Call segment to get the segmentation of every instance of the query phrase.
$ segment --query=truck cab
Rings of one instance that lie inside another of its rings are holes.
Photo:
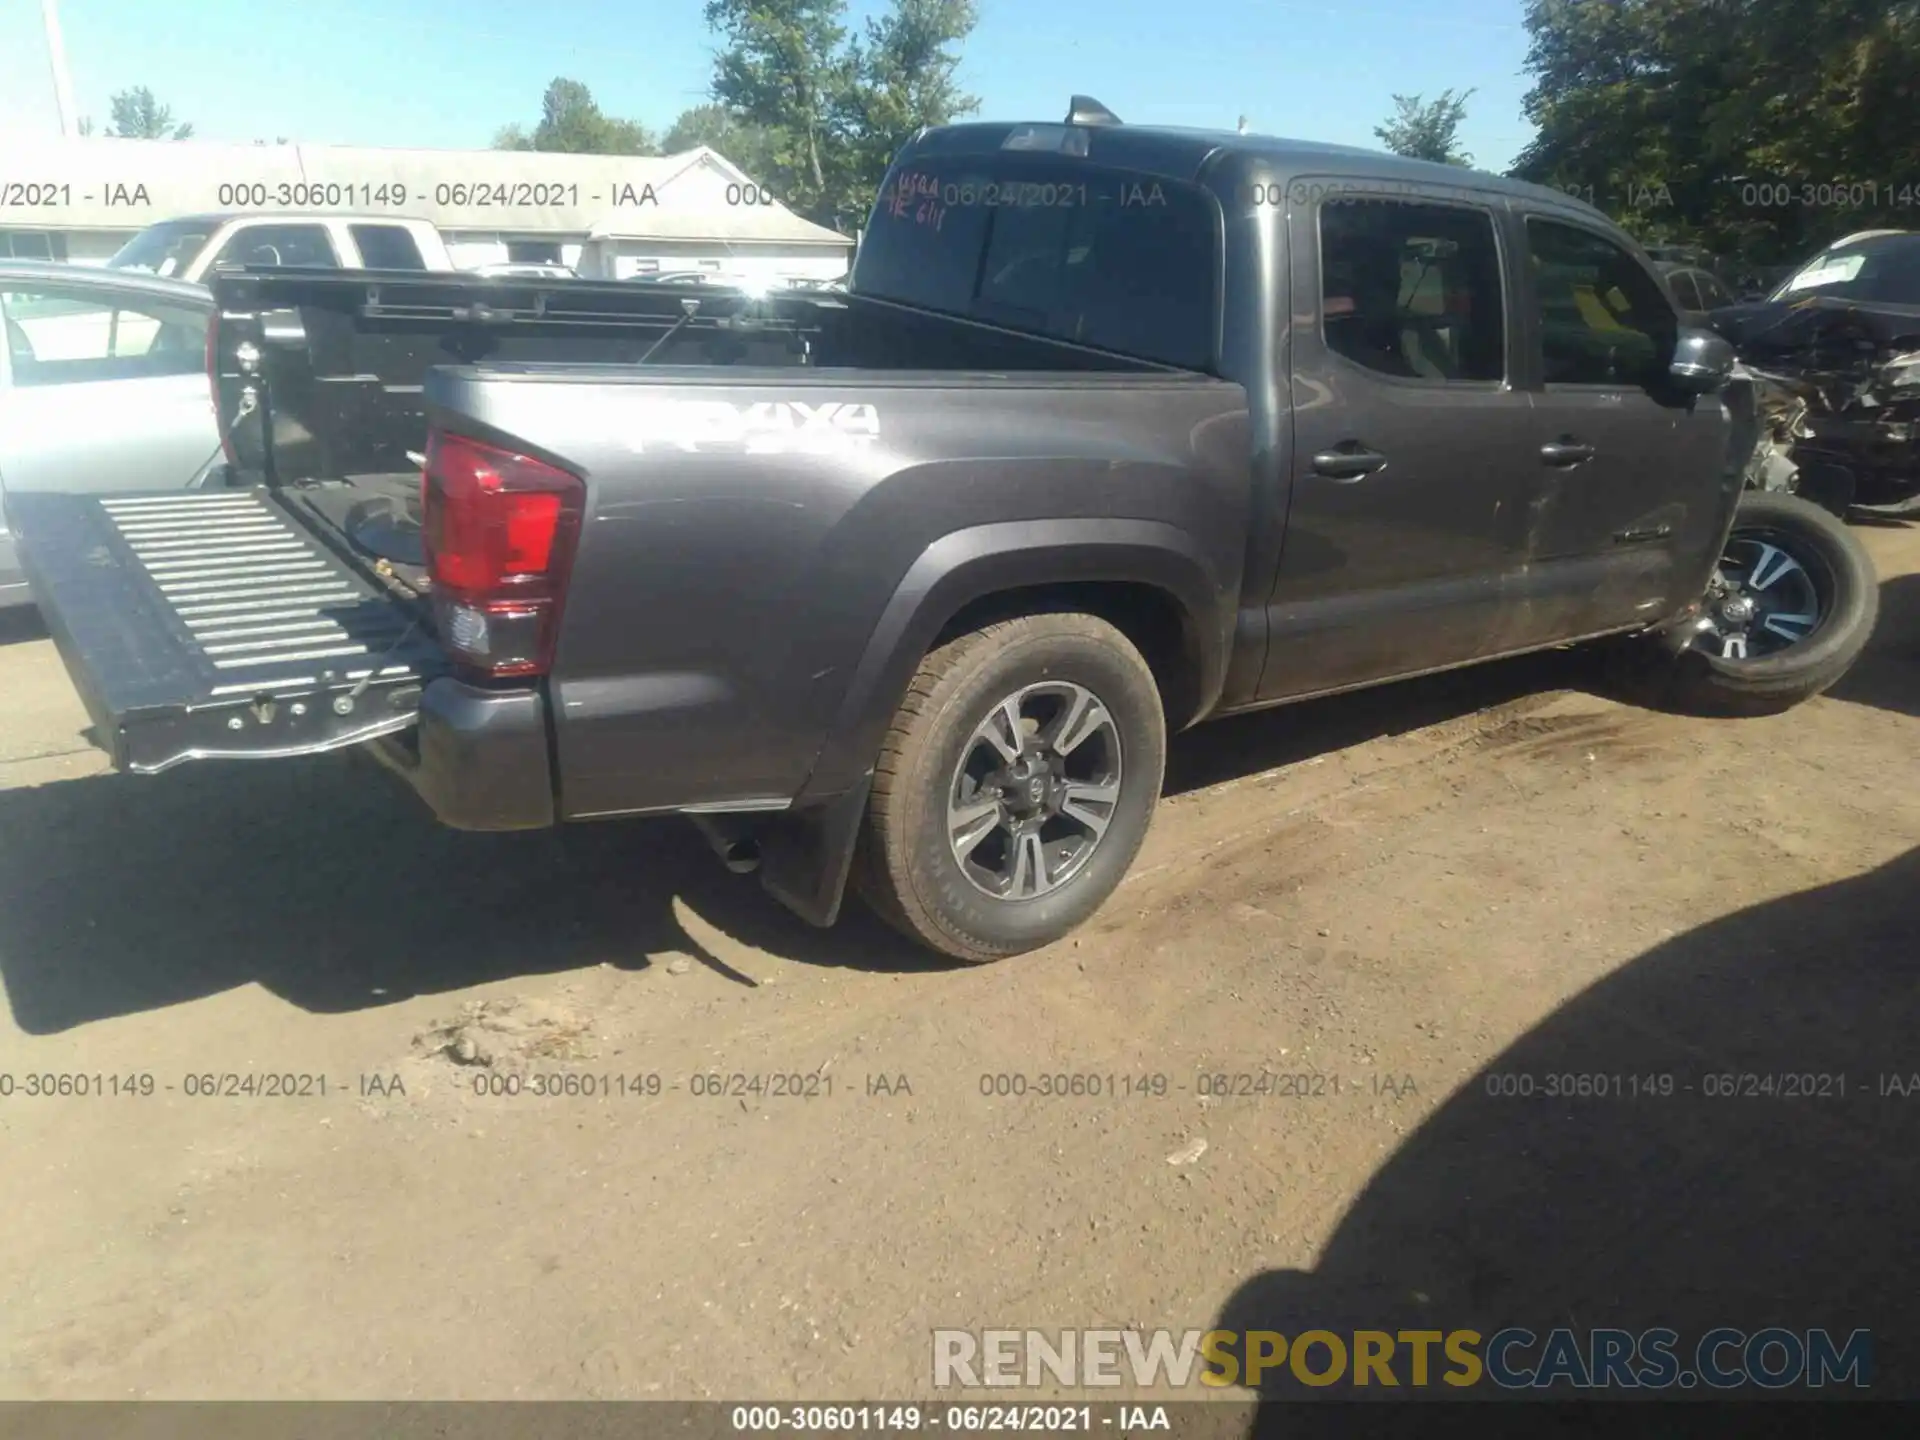
[[[202,283],[216,266],[274,265],[349,269],[451,271],[455,268],[442,237],[432,222],[390,216],[267,212],[242,214],[200,214],[159,222],[140,232],[107,261],[107,268],[140,271]]]

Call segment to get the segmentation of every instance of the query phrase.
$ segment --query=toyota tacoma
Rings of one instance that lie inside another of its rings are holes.
[[[34,590],[103,745],[127,771],[365,747],[452,826],[489,831],[668,813],[693,817],[724,857],[813,924],[833,924],[849,886],[910,937],[961,960],[986,961],[1051,943],[1091,916],[1128,872],[1158,801],[1168,735],[1206,720],[1572,642],[1607,640],[1642,658],[1626,670],[1673,702],[1741,712],[1782,708],[1831,686],[1867,643],[1878,594],[1860,547],[1830,515],[1792,496],[1743,492],[1726,341],[1684,328],[1646,253],[1595,210],[1560,192],[1444,165],[1274,138],[1133,127],[1081,96],[1061,123],[960,124],[921,132],[890,165],[845,290],[757,297],[725,289],[282,269],[218,273],[209,356],[229,483],[197,494],[22,496],[13,516]]]

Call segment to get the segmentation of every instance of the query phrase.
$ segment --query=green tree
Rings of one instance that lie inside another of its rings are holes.
[[[1476,92],[1470,89],[1456,96],[1450,88],[1428,103],[1419,95],[1392,95],[1395,115],[1373,131],[1387,149],[1402,156],[1463,166],[1471,165],[1471,156],[1459,147],[1457,131],[1465,116],[1466,101]]]
[[[758,128],[740,120],[719,103],[708,103],[685,110],[664,134],[659,146],[663,154],[679,154],[704,146],[712,149],[758,180],[769,169],[769,147],[767,135]]]
[[[640,123],[604,115],[585,83],[563,77],[554,79],[544,92],[541,119],[530,133],[517,124],[504,127],[494,137],[493,149],[624,155],[658,155],[658,143]]]
[[[718,150],[742,128],[739,123],[723,105],[709,102],[683,111],[664,134],[661,142],[664,154],[676,154],[704,146]]]
[[[863,220],[894,147],[921,126],[946,123],[971,108],[973,102],[954,88],[955,50],[975,25],[974,0],[895,0],[886,16],[869,22],[861,39],[851,38],[844,23],[844,0],[707,0],[705,18],[720,40],[711,95],[731,115],[766,137],[760,178],[799,213],[844,230]]]
[[[1884,177],[1913,175],[1920,162],[1920,134],[1910,120],[1920,109],[1920,2],[1906,0],[1528,0],[1529,70],[1534,82],[1524,104],[1539,133],[1514,165],[1520,177],[1577,189],[1647,238],[1688,241],[1759,263],[1791,259],[1852,229],[1911,224],[1913,200]]]
[[[977,24],[976,0],[897,0],[891,12],[877,20],[868,20],[865,38],[853,45],[855,79],[848,118],[856,176],[869,187],[876,187],[893,155],[923,126],[946,124],[978,110],[978,98],[961,90],[956,80],[960,60],[955,48]],[[862,209],[872,202],[868,191]]]
[[[1514,165],[1516,176],[1574,190],[1649,239],[1695,239],[1712,202],[1711,178],[1727,156],[1714,140],[1725,84],[1736,73],[1720,56],[1747,43],[1740,33],[1753,16],[1710,15],[1696,0],[1625,0],[1618,5],[1596,6],[1581,0],[1532,0],[1526,17],[1531,40],[1527,66],[1535,81],[1523,104],[1539,132]],[[1646,196],[1666,203],[1641,203]]]
[[[108,135],[120,138],[165,139],[184,140],[191,137],[194,127],[189,123],[175,124],[171,109],[157,101],[149,88],[141,86],[114,94],[110,100],[112,123]]]
[[[845,138],[840,130],[853,82],[853,66],[847,53],[842,0],[708,0],[703,15],[724,45],[715,62],[712,97],[731,112],[768,134],[768,174],[758,177],[796,210],[829,224],[836,223],[847,198],[848,171]]]

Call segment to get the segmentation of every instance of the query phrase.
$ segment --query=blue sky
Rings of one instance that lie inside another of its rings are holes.
[[[144,83],[204,138],[429,147],[484,147],[501,124],[536,120],[541,92],[555,75],[584,80],[605,110],[662,129],[680,110],[704,100],[714,43],[703,22],[701,0],[585,0],[531,5],[522,0],[313,0],[176,0],[59,0],[77,108],[105,127],[112,92]],[[1354,4],[1251,0],[980,0],[981,22],[965,47],[962,77],[987,119],[1053,118],[1075,90],[1096,96],[1127,121],[1232,127],[1243,113],[1252,130],[1368,147],[1395,94],[1475,88],[1461,138],[1478,165],[1503,170],[1530,136],[1520,110],[1526,42],[1520,0],[1359,0]],[[58,132],[39,3],[0,0],[0,135]],[[849,0],[850,18],[879,12],[873,0]]]

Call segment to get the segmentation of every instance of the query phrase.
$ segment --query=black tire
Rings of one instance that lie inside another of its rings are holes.
[[[1879,584],[1869,555],[1841,520],[1810,500],[1776,492],[1750,491],[1742,497],[1728,544],[1730,553],[1745,538],[1763,537],[1787,550],[1806,569],[1818,593],[1821,617],[1809,633],[1775,653],[1747,659],[1725,658],[1691,647],[1677,654],[1640,642],[1621,677],[1643,698],[1669,709],[1712,715],[1758,715],[1782,712],[1827,690],[1847,673],[1869,642],[1879,615]]]
[[[1152,673],[1140,653],[1118,629],[1090,614],[1041,613],[995,623],[956,638],[925,656],[881,748],[853,873],[858,892],[885,920],[911,938],[945,955],[973,964],[993,961],[1048,945],[1082,924],[1104,903],[1130,868],[1149,827],[1164,774],[1166,731],[1162,703]],[[1012,900],[987,893],[973,881],[949,840],[949,808],[963,769],[982,744],[975,734],[1005,698],[1050,685],[1085,687],[1106,711],[1117,756],[1118,796],[1106,810],[1107,823],[1077,867],[1050,892]]]

